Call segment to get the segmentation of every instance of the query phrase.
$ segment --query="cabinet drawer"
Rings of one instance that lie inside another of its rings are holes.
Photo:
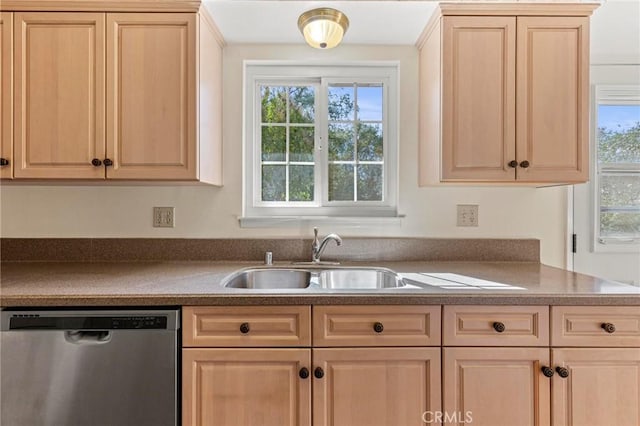
[[[582,346],[605,347],[609,346],[630,347],[640,347],[640,307],[622,307],[616,306],[594,307],[552,306],[551,311],[551,323],[552,329],[551,342],[553,346]]]
[[[440,314],[440,306],[313,306],[313,332],[314,346],[439,346],[441,341],[440,332],[441,319]]]
[[[549,306],[454,306],[444,306],[443,323],[443,346],[549,346]]]
[[[310,346],[311,342],[311,323],[310,306],[231,307],[183,307],[183,347],[221,347]]]

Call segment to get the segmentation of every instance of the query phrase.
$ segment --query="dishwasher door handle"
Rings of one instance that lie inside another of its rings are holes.
[[[105,344],[111,342],[112,335],[110,331],[106,330],[89,331],[75,330],[65,331],[64,334],[65,339],[68,343],[80,345],[86,345]]]

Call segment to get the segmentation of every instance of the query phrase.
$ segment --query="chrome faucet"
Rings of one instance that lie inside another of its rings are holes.
[[[334,240],[339,247],[342,243],[342,240],[340,236],[334,233],[329,234],[323,238],[321,242],[319,241],[318,236],[318,228],[314,226],[314,240],[312,246],[312,263],[321,263],[320,257],[327,244],[330,240]]]

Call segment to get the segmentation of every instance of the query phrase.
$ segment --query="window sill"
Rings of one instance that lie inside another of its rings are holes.
[[[240,228],[283,228],[304,226],[327,225],[344,227],[349,228],[367,228],[373,226],[396,227],[400,227],[404,215],[399,216],[383,217],[344,217],[322,216],[281,216],[259,217],[239,217]]]

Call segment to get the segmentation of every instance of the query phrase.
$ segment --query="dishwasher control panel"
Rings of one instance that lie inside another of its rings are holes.
[[[27,314],[15,314],[11,316],[9,330],[111,330],[118,329],[122,330],[133,329],[167,329],[167,316],[157,315],[117,316],[84,316],[70,317],[50,316]]]

